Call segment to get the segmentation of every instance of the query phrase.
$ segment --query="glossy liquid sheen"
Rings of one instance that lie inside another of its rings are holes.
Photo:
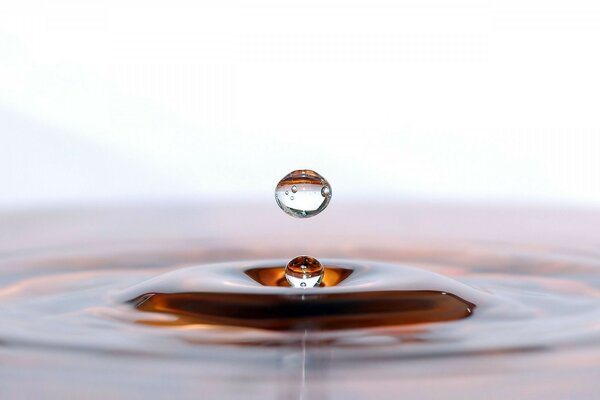
[[[399,394],[417,398],[481,398],[491,395],[502,398],[596,398],[600,365],[600,255],[592,234],[600,219],[595,213],[549,213],[533,210],[497,210],[391,207],[377,209],[367,218],[348,210],[334,211],[329,224],[316,233],[313,226],[294,227],[293,234],[272,234],[284,222],[269,220],[270,210],[231,215],[223,208],[145,209],[10,215],[3,217],[0,266],[0,349],[3,398],[165,398],[195,398],[208,395],[212,398],[398,398]],[[293,255],[307,253],[319,255],[324,272],[319,286],[308,289],[291,288],[284,269]]]
[[[197,291],[191,292],[161,293],[150,289],[155,285],[150,282],[146,292],[131,301],[138,310],[173,315],[174,319],[167,321],[144,320],[140,323],[163,326],[196,325],[226,326],[281,331],[319,331],[406,325],[462,319],[470,316],[476,305],[453,294],[437,290],[419,290],[401,289],[402,274],[407,279],[428,279],[415,270],[396,271],[395,267],[373,263],[369,267],[377,269],[368,273],[388,278],[387,284],[372,282],[373,290],[314,290],[309,292],[294,290],[282,284],[283,266],[268,266],[242,270],[243,265],[227,266],[220,264],[182,270],[164,277],[163,285],[167,282],[173,289],[180,282],[189,282],[189,276],[199,274],[203,270],[217,279],[220,274],[246,274],[264,286],[281,285],[286,289],[262,293],[224,290],[218,293],[201,290],[201,284],[197,285]],[[338,261],[326,269],[343,271],[344,278],[328,280],[322,287],[352,288],[352,284],[345,286],[344,282],[364,270],[366,266]],[[398,280],[398,290],[391,290],[390,279]],[[278,277],[269,277],[264,274],[280,275]],[[448,282],[448,287],[453,287],[454,283]],[[473,293],[473,298],[480,295]]]

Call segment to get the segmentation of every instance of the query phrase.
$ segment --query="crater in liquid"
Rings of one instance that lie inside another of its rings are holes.
[[[360,281],[344,285],[344,281],[356,273],[364,272],[368,281],[370,275],[384,277],[386,281],[403,279],[412,280],[419,279],[419,271],[388,267],[372,262],[354,266],[350,263],[339,262],[325,267],[324,278],[319,289],[309,292],[300,288],[287,288],[283,291],[261,293],[254,291],[247,293],[242,289],[234,292],[226,288],[219,292],[205,291],[166,293],[155,292],[145,293],[131,301],[139,311],[170,314],[175,318],[167,321],[139,321],[146,324],[160,326],[202,325],[209,326],[227,326],[280,331],[321,331],[407,325],[457,320],[470,316],[476,305],[447,291],[431,290],[377,290],[377,281],[372,289],[361,289]],[[239,269],[238,274],[243,273],[263,286],[288,287],[283,266],[270,267],[257,267],[246,270]],[[189,281],[186,275],[203,274],[203,270],[210,269],[218,276],[219,267],[226,271],[228,265],[193,268],[178,274],[177,278],[165,277],[176,288],[178,280]],[[345,291],[331,291],[335,287],[341,287]]]

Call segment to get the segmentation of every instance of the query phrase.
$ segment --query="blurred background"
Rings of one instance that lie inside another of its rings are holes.
[[[178,200],[272,202],[275,183],[292,169],[311,168],[323,174],[332,184],[335,202],[440,201],[600,206],[600,2],[569,0],[462,1],[448,0],[189,1],[0,1],[0,208],[8,209],[65,204],[111,204],[123,202]]]

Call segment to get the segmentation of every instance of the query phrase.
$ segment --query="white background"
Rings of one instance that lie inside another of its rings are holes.
[[[407,200],[573,204],[600,205],[600,1],[565,0],[381,1],[230,1],[5,1],[0,2],[0,207],[44,206],[57,203],[102,203],[179,198],[271,201],[276,180],[295,168],[313,168],[330,180],[336,201],[384,201]]]

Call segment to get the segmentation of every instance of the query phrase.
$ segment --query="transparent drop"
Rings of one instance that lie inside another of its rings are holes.
[[[275,196],[277,203],[282,210],[293,217],[304,218],[311,217],[318,214],[326,208],[330,201],[331,197],[331,187],[325,178],[314,171],[310,170],[296,170],[285,176],[277,185],[275,191]],[[296,195],[287,197],[290,191]]]
[[[318,260],[310,256],[303,255],[293,258],[287,265],[285,269],[285,275],[286,279],[292,287],[298,287],[307,288],[318,286],[321,282],[324,272],[324,268]]]

